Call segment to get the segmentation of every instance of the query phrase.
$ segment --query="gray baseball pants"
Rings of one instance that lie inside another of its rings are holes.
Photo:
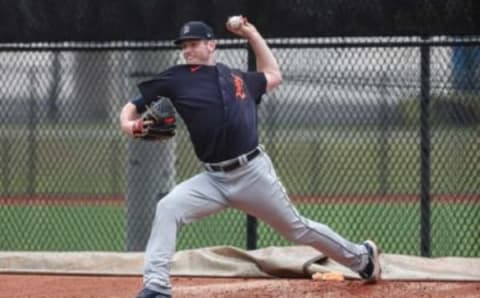
[[[301,216],[288,197],[285,190],[277,176],[271,161],[266,152],[262,151],[258,156],[241,167],[229,172],[215,172],[205,171],[177,185],[169,194],[158,202],[151,232],[145,254],[144,279],[144,286],[156,291],[171,294],[170,275],[171,260],[175,252],[177,234],[182,226],[230,207],[236,208],[256,217],[266,223],[291,242],[301,245],[309,245],[317,249],[327,256],[356,272],[362,271],[368,262],[368,254],[366,249],[363,245],[350,242],[325,225],[311,220]]]

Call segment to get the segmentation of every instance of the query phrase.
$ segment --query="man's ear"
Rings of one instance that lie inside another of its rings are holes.
[[[212,52],[216,50],[216,41],[212,40],[209,40],[207,44],[210,51]]]

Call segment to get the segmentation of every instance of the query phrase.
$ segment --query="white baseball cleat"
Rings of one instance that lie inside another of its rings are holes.
[[[374,283],[380,279],[381,273],[381,266],[380,262],[379,257],[380,252],[376,244],[372,240],[368,240],[363,243],[369,253],[369,261],[363,271],[359,272],[360,276],[364,279],[369,283]]]

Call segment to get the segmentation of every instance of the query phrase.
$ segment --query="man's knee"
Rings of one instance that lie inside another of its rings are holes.
[[[307,245],[314,240],[312,238],[312,233],[314,229],[305,218],[300,218],[300,220],[294,224],[293,224],[286,229],[282,234],[290,241],[299,244],[305,244]]]
[[[178,213],[178,209],[176,205],[173,200],[168,199],[168,196],[158,202],[156,206],[156,210],[155,215],[156,217],[169,218],[175,219],[177,222],[179,217]]]

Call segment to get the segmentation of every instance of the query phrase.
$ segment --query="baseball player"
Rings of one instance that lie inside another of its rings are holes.
[[[203,165],[204,171],[177,185],[171,192],[158,202],[150,236],[145,252],[144,277],[144,287],[137,297],[145,298],[158,297],[171,297],[171,288],[169,272],[171,260],[175,252],[176,236],[182,226],[230,207],[239,209],[264,221],[287,239],[297,244],[312,246],[331,258],[356,272],[368,282],[375,282],[380,276],[379,251],[375,243],[369,240],[359,244],[350,242],[327,226],[301,216],[292,203],[277,176],[269,156],[259,144],[256,107],[261,101],[261,96],[277,87],[282,82],[282,76],[276,60],[266,42],[254,26],[243,17],[241,24],[233,26],[228,21],[226,26],[229,31],[248,41],[256,57],[257,72],[246,72],[215,62],[216,44],[212,30],[205,22],[191,21],[183,25],[175,42],[181,49],[186,64],[174,66],[165,70],[151,79],[137,85],[142,96],[126,104],[121,111],[120,119],[122,131],[133,137],[141,133],[146,124],[139,125],[140,116],[149,104],[162,97],[169,98],[186,125],[197,156]]]

